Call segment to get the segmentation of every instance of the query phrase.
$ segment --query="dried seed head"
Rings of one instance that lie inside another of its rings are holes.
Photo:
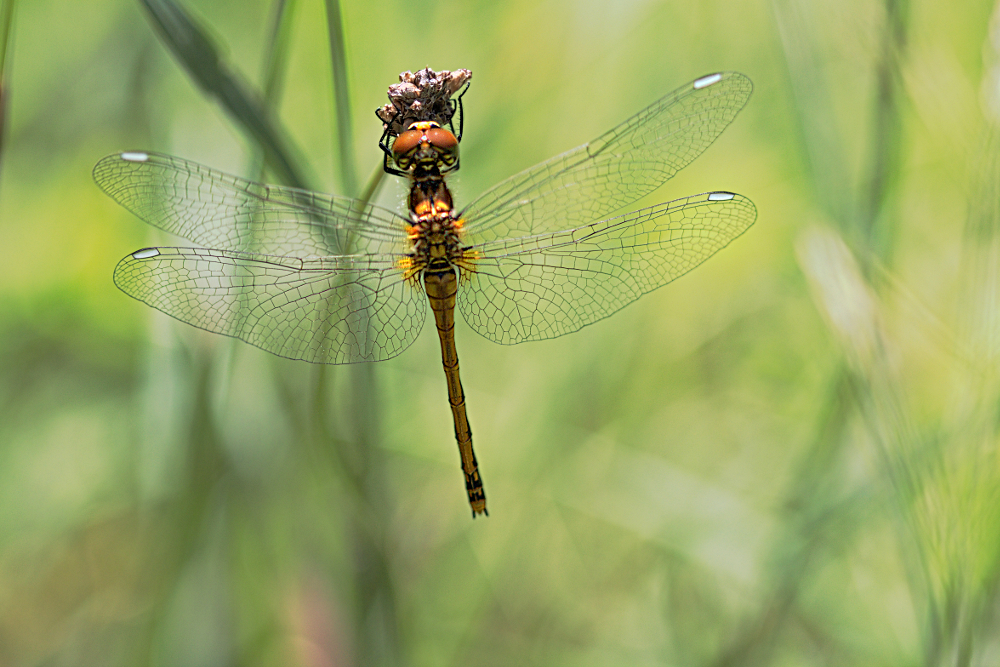
[[[384,122],[384,129],[392,136],[397,136],[413,123],[420,121],[433,121],[444,127],[450,122],[454,113],[451,96],[463,88],[471,78],[471,71],[464,69],[449,71],[445,70],[438,72],[425,68],[415,73],[407,71],[399,75],[400,83],[391,85],[388,90],[389,103],[377,110],[377,116]]]

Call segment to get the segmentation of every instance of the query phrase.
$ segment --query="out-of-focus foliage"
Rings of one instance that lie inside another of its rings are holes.
[[[199,64],[231,75],[306,179],[332,191],[362,183],[381,163],[374,111],[401,70],[471,68],[458,205],[505,176],[592,138],[675,87],[709,71],[740,70],[756,83],[752,102],[714,146],[644,204],[718,188],[747,194],[759,208],[757,225],[703,267],[612,317],[562,340],[498,347],[459,324],[457,334],[470,416],[490,503],[490,518],[472,521],[465,501],[436,341],[430,329],[402,357],[375,365],[325,368],[281,359],[174,322],[121,295],[109,278],[117,259],[142,246],[173,242],[119,208],[93,185],[89,170],[102,155],[130,148],[172,153],[235,173],[279,179],[283,173],[211,82],[149,16],[175,2],[33,0],[16,5],[4,66],[6,103],[0,200],[0,665],[11,665],[995,665],[1000,653],[996,614],[1000,585],[1000,166],[997,10],[990,2],[762,0],[758,2],[320,2],[316,0],[191,0],[183,4],[216,61]],[[387,180],[376,196],[397,207],[402,188]]]

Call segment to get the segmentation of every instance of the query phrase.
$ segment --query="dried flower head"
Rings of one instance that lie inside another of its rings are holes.
[[[375,114],[384,122],[384,128],[390,136],[397,136],[415,121],[433,121],[443,126],[450,122],[454,113],[451,97],[465,86],[471,79],[471,71],[464,69],[452,71],[444,70],[439,72],[426,68],[415,73],[407,71],[399,75],[400,83],[391,85],[388,90],[389,103],[378,109]]]

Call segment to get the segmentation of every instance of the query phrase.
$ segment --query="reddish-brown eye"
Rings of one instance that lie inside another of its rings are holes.
[[[448,130],[439,127],[435,127],[426,130],[426,135],[429,143],[440,150],[447,152],[454,152],[458,146],[458,141],[454,135]]]
[[[423,131],[411,129],[403,132],[397,137],[393,144],[392,149],[394,160],[401,158],[419,146],[423,135]]]

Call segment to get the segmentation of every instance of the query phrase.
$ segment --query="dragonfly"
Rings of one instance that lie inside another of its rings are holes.
[[[507,345],[556,338],[602,320],[647,293],[685,275],[747,230],[756,220],[756,209],[748,198],[728,191],[709,191],[622,214],[621,210],[656,189],[706,150],[748,102],[753,84],[743,73],[723,72],[700,77],[668,94],[594,140],[523,171],[493,186],[461,209],[455,207],[445,177],[457,165],[458,141],[449,130],[433,122],[414,123],[393,140],[394,166],[411,180],[406,213],[356,199],[255,182],[172,156],[136,151],[110,155],[96,164],[93,178],[106,194],[148,224],[192,242],[194,246],[143,248],[124,257],[114,269],[114,283],[125,293],[187,324],[238,339],[282,357],[327,365],[382,361],[398,356],[416,340],[431,308],[440,340],[449,398],[472,517],[486,513],[486,497],[473,448],[455,342],[455,309],[473,331],[496,343]]]

